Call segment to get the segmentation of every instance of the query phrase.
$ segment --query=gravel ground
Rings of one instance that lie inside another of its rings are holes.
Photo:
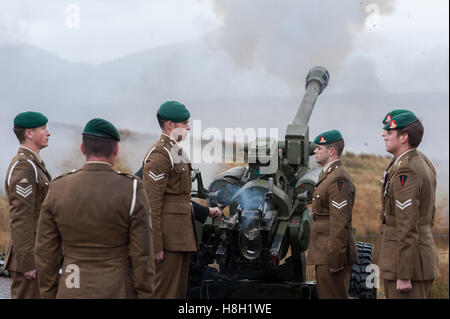
[[[10,292],[10,278],[8,277],[1,276],[0,279],[0,299],[11,299]]]

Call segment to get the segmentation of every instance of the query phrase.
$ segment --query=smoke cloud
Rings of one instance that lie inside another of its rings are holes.
[[[242,68],[251,68],[256,65],[263,65],[266,71],[282,79],[292,88],[296,90],[304,85],[304,76],[310,67],[316,65],[325,66],[332,74],[336,74],[345,61],[353,51],[356,35],[367,25],[375,24],[377,15],[390,15],[394,9],[394,0],[360,1],[358,6],[351,0],[337,1],[329,0],[311,1],[307,2],[294,0],[279,1],[267,0],[255,1],[215,0],[214,5],[215,13],[223,20],[218,36],[210,39],[210,44],[217,49],[224,49],[230,54],[236,64]]]

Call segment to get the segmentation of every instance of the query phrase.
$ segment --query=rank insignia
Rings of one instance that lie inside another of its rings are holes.
[[[407,175],[401,175],[399,176],[402,187],[406,182],[407,178]]]
[[[343,183],[344,182],[337,182],[338,187],[339,191],[341,191]]]

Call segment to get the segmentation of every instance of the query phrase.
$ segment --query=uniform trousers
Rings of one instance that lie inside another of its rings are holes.
[[[397,284],[397,280],[388,280],[384,279],[384,285],[385,295],[386,299],[430,299],[432,292],[433,280],[421,281],[412,281],[412,290],[408,292],[400,292],[396,290]]]
[[[316,265],[315,269],[316,273],[318,296],[319,299],[348,299],[348,295],[349,283],[352,265],[344,265],[344,269],[336,273],[330,273],[328,265]]]
[[[11,299],[41,299],[39,290],[38,281],[38,275],[33,279],[29,280],[25,277],[23,273],[20,272],[10,271],[11,279]]]
[[[187,292],[189,269],[190,252],[177,252],[164,250],[164,257],[162,261],[155,264],[156,271],[155,276],[155,291],[154,298],[159,299],[185,299]]]

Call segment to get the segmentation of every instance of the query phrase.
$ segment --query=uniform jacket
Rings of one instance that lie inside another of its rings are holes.
[[[4,268],[11,271],[22,272],[26,272],[36,268],[34,258],[35,237],[37,225],[42,203],[47,193],[51,177],[44,165],[30,150],[20,147],[17,154],[12,160],[6,174],[5,189],[6,195],[9,203],[10,219],[10,235],[6,249]]]
[[[36,259],[41,298],[152,298],[154,286],[154,263],[151,239],[151,223],[148,202],[142,183],[134,176],[114,171],[111,165],[98,162],[88,162],[81,169],[58,178],[51,182],[49,193],[43,204],[37,232],[36,247]],[[62,277],[58,279],[59,264],[57,256],[62,247],[63,253]],[[71,288],[75,284],[74,273],[74,265],[79,268],[79,288]]]
[[[382,181],[382,205],[380,234],[374,254],[374,262],[379,265],[382,278],[387,280],[408,279],[416,281],[425,280],[434,280],[438,275],[438,256],[431,231],[435,213],[435,200],[436,178],[434,167],[424,155],[414,149],[404,154],[398,161],[392,160]]]
[[[352,210],[355,198],[355,188],[348,172],[342,165],[340,160],[331,164],[329,168],[323,173],[316,186],[313,195],[312,211],[314,221],[312,225],[308,251],[308,264],[319,265],[325,264],[332,268],[339,268],[347,264],[352,264],[357,261],[355,241],[352,232]]]
[[[209,216],[209,208],[200,204],[196,203],[195,201],[191,200],[191,203],[193,207],[193,211],[195,220],[196,220],[203,224]],[[141,167],[134,175],[138,177],[142,180],[143,178],[143,168]]]
[[[163,133],[160,138],[150,149],[147,154],[143,163],[143,180],[146,192],[149,199],[153,226],[154,250],[156,252],[163,250],[176,251],[196,251],[198,248],[198,243],[194,226],[193,211],[191,201],[191,191],[192,185],[191,172],[192,168],[189,159],[178,143]]]

